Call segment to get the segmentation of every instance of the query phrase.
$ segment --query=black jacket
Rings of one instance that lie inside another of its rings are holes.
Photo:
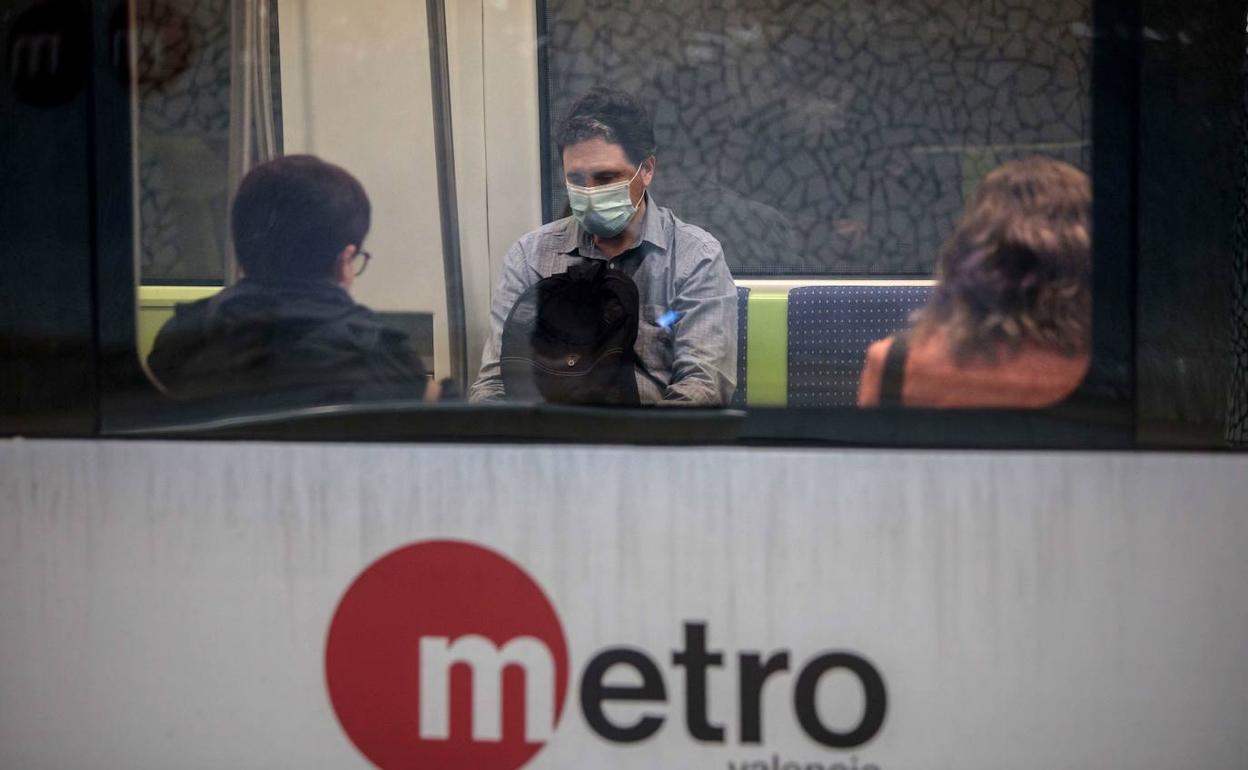
[[[147,361],[153,373],[173,396],[189,398],[262,394],[284,391],[319,391],[322,398],[351,398],[373,392],[392,397],[421,398],[427,385],[426,371],[405,333],[384,326],[370,309],[354,302],[344,289],[327,281],[271,285],[246,279],[210,298],[177,306],[173,317],[160,330]]]

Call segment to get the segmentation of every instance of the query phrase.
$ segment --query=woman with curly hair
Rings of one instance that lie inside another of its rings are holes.
[[[892,405],[979,408],[1038,408],[1062,401],[1079,386],[1090,366],[1091,290],[1091,183],[1086,174],[1071,165],[1045,157],[1008,162],[987,175],[937,259],[937,282],[929,303],[915,314],[911,328],[870,346],[859,387],[859,406]]]

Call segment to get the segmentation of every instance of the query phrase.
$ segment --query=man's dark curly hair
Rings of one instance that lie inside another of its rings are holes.
[[[557,131],[556,140],[560,153],[568,146],[595,138],[601,138],[610,143],[620,145],[631,162],[637,166],[657,151],[652,117],[647,109],[632,95],[622,90],[607,86],[596,86],[578,99],[567,112]]]

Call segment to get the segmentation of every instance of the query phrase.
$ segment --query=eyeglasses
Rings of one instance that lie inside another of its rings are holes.
[[[371,254],[367,251],[360,250],[356,252],[352,258],[353,274],[357,277],[364,273],[371,258]]]

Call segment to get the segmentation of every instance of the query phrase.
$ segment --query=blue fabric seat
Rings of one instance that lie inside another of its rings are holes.
[[[796,407],[834,407],[855,405],[861,372],[869,345],[906,327],[912,313],[926,303],[932,291],[928,286],[882,286],[855,285],[793,288],[788,301],[788,405]]]
[[[748,303],[750,292],[750,288],[738,286],[737,291],[738,315],[738,337],[737,384],[736,391],[731,403],[732,407],[744,407],[747,399],[746,386],[747,336],[747,323]]]

